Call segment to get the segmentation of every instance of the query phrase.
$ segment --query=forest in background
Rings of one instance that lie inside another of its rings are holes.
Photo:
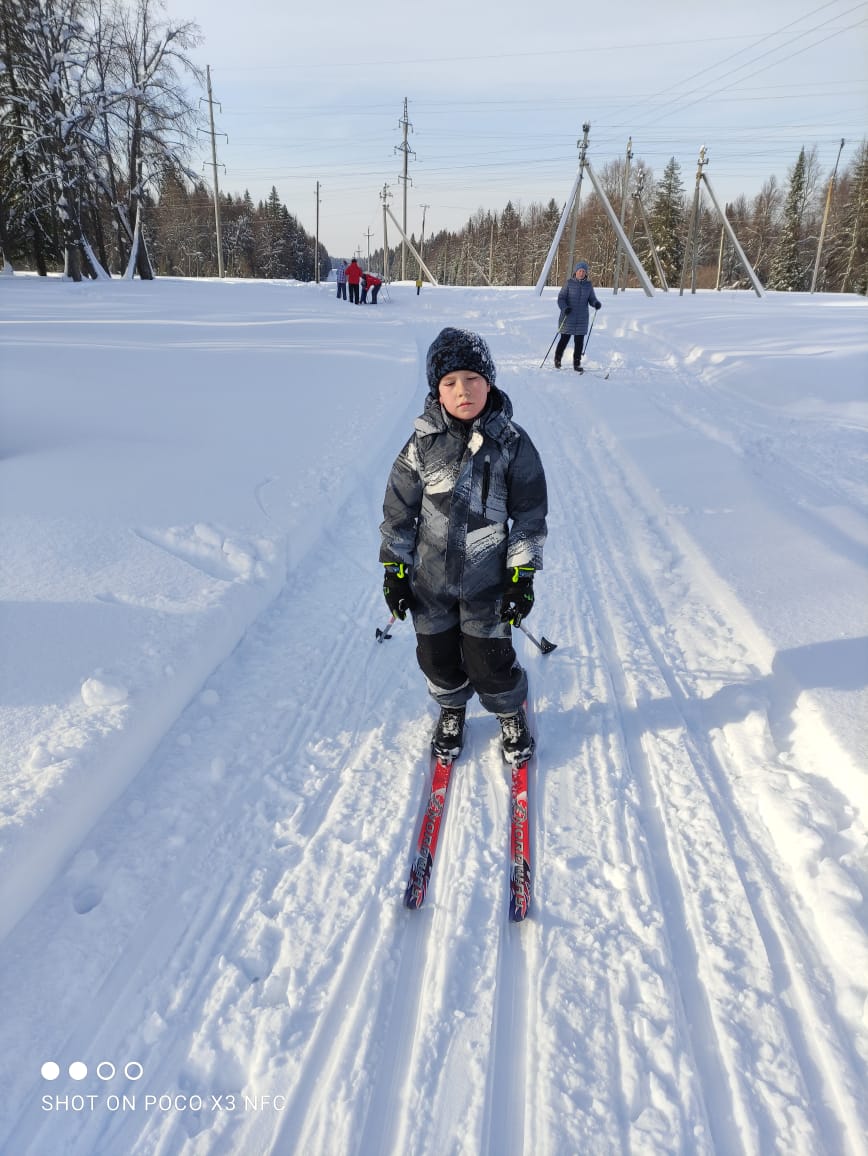
[[[201,35],[195,23],[165,21],[155,0],[0,0],[0,267],[64,273],[68,278],[123,276],[218,276],[219,265],[213,193],[188,164],[203,114],[186,87],[192,80],[204,89],[204,79],[188,57]],[[868,142],[862,141],[852,161],[833,177],[820,168],[815,148],[801,148],[784,181],[771,175],[757,195],[736,197],[724,209],[748,261],[766,288],[799,292],[811,288],[822,233],[821,261],[815,272],[817,290],[868,293]],[[436,279],[443,284],[535,285],[557,229],[563,207],[552,199],[525,205],[511,200],[499,211],[480,207],[461,229],[411,239]],[[267,199],[255,203],[248,192],[220,193],[221,253],[225,275],[256,278],[325,279],[336,260],[356,255],[375,270],[401,275],[401,242],[368,254],[330,253],[303,226],[273,187]],[[673,156],[658,178],[641,159],[633,163],[625,190],[626,161],[613,160],[600,169],[599,182],[653,283],[678,287],[695,252],[691,232],[694,189],[687,188],[679,161]],[[750,283],[707,195],[702,195],[695,246],[696,284],[699,288],[748,287]],[[581,198],[576,221],[576,255],[589,260],[597,284],[614,284],[618,242],[599,195],[590,189]],[[560,284],[568,273],[570,241],[567,228],[549,272],[548,284]],[[639,284],[630,268],[620,266],[618,285]],[[414,280],[421,270],[408,251],[404,266]]]

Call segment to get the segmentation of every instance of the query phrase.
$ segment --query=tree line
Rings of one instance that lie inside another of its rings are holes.
[[[42,275],[60,268],[72,280],[136,274],[147,280],[157,274],[216,275],[214,200],[188,162],[202,119],[200,106],[189,97],[187,84],[203,87],[203,77],[188,55],[201,38],[195,23],[168,19],[159,0],[0,0],[0,265],[32,268]],[[222,238],[227,272],[244,276],[313,278],[314,242],[274,193],[256,208],[248,196],[220,199],[226,223]],[[318,254],[322,273],[330,267],[323,247]]]
[[[190,100],[188,85],[202,89],[204,79],[188,56],[201,37],[194,22],[168,20],[159,0],[0,0],[0,264],[31,268],[43,275],[61,268],[70,279],[124,275],[217,276],[218,262],[213,194],[188,162],[203,120],[200,105]],[[763,284],[775,290],[810,289],[823,221],[827,217],[817,289],[868,293],[868,145],[865,141],[832,186],[820,169],[815,150],[802,149],[783,184],[771,176],[753,199],[740,196],[725,209],[742,248]],[[625,191],[625,161],[612,161],[597,175],[606,197],[622,220],[648,275],[659,285],[658,265],[670,287],[683,277],[688,245],[695,251],[698,287],[741,287],[750,284],[706,197],[702,199],[695,239],[687,237],[693,214],[678,162],[672,157],[658,181],[644,161],[637,161]],[[480,208],[460,230],[445,230],[413,243],[442,284],[536,284],[563,209],[553,200],[524,206],[511,200],[498,213]],[[326,277],[333,260],[285,206],[274,186],[267,199],[255,205],[249,193],[220,195],[222,258],[228,276],[309,280]],[[577,253],[590,261],[597,284],[613,284],[618,243],[598,194],[584,192],[576,217]],[[571,229],[567,229],[549,273],[550,285],[566,279]],[[399,269],[400,243],[389,249],[388,271]],[[636,284],[632,271],[621,266],[619,285]],[[382,248],[373,254],[372,265],[384,270]]]
[[[725,207],[726,215],[748,261],[765,287],[785,291],[805,291],[811,288],[824,215],[827,220],[815,286],[820,291],[868,293],[868,142],[862,141],[852,162],[834,180],[823,178],[815,151],[802,148],[783,185],[772,175],[753,199],[741,196]],[[669,288],[679,287],[696,244],[697,288],[750,288],[750,282],[707,194],[701,196],[696,239],[692,237],[693,189],[688,196],[678,161],[672,157],[658,181],[643,160],[632,166],[623,219],[628,238],[651,281],[661,288],[658,263]],[[525,207],[510,201],[499,214],[481,209],[458,232],[442,231],[421,242],[423,260],[439,282],[447,284],[537,284],[564,208],[553,199],[544,205],[533,203]],[[600,197],[593,191],[582,195],[576,218],[574,259],[588,259],[596,284],[613,285],[619,244]],[[614,212],[620,217],[624,192],[625,162],[612,161],[598,175],[600,185]],[[561,284],[568,276],[571,224],[565,230],[549,272],[548,285]],[[640,284],[622,260],[618,282],[620,286]],[[400,244],[389,248],[389,269],[399,268]],[[382,270],[382,247],[373,256]]]

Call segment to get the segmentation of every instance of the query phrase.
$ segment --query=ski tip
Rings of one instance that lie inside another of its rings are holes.
[[[418,910],[423,904],[427,891],[427,880],[423,882],[419,881],[414,878],[408,884],[405,891],[404,902],[404,906],[411,910]]]
[[[529,912],[530,904],[516,903],[514,898],[510,900],[509,920],[513,923],[522,923],[527,917]]]

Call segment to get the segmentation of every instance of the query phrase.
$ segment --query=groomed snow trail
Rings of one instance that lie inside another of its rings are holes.
[[[855,800],[819,781],[808,756],[837,748],[802,700],[787,711],[772,671],[773,655],[738,596],[736,579],[721,576],[643,467],[632,422],[660,422],[715,454],[773,517],[783,516],[797,466],[779,453],[769,474],[757,473],[744,444],[762,442],[761,414],[728,401],[697,408],[698,367],[658,336],[595,329],[592,356],[619,364],[609,381],[538,368],[541,328],[501,319],[501,298],[482,294],[477,327],[500,334],[499,380],[543,455],[551,492],[550,544],[531,628],[559,644],[546,658],[521,639],[539,745],[531,782],[534,909],[523,926],[507,922],[509,784],[493,720],[473,704],[465,750],[456,765],[429,895],[418,913],[401,906],[411,844],[427,782],[426,742],[432,723],[408,623],[378,646],[373,629],[385,620],[376,559],[381,492],[410,415],[389,453],[373,464],[283,590],[172,728],[127,792],[96,826],[67,870],[4,942],[0,992],[7,1035],[30,1059],[10,1069],[0,1130],[2,1152],[90,1155],[484,1156],[661,1156],[856,1156],[867,1152],[865,1037],[854,1036],[852,1011],[865,996],[859,928],[861,823]],[[32,1068],[47,1059],[142,1063],[144,1077],[62,1090],[135,1097],[134,1110],[44,1111]],[[819,500],[856,483],[845,468],[833,478],[820,442],[813,459],[798,458]],[[828,839],[829,875],[808,879],[801,842]],[[43,992],[61,995],[46,1015]]]

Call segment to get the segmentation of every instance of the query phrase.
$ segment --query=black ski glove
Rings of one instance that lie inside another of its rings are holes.
[[[571,311],[571,307],[566,307],[563,312],[565,316],[570,314],[572,310]]]
[[[597,303],[594,307],[596,312],[598,311],[602,308],[601,303]]]
[[[534,599],[533,586],[534,568],[529,566],[520,566],[508,570],[504,590],[500,617],[502,622],[508,622],[513,626],[518,627],[521,623],[532,611]]]
[[[404,621],[407,611],[413,608],[414,602],[409,581],[409,575],[403,563],[392,562],[384,564],[384,574],[383,591],[385,599],[390,610],[397,618]]]

